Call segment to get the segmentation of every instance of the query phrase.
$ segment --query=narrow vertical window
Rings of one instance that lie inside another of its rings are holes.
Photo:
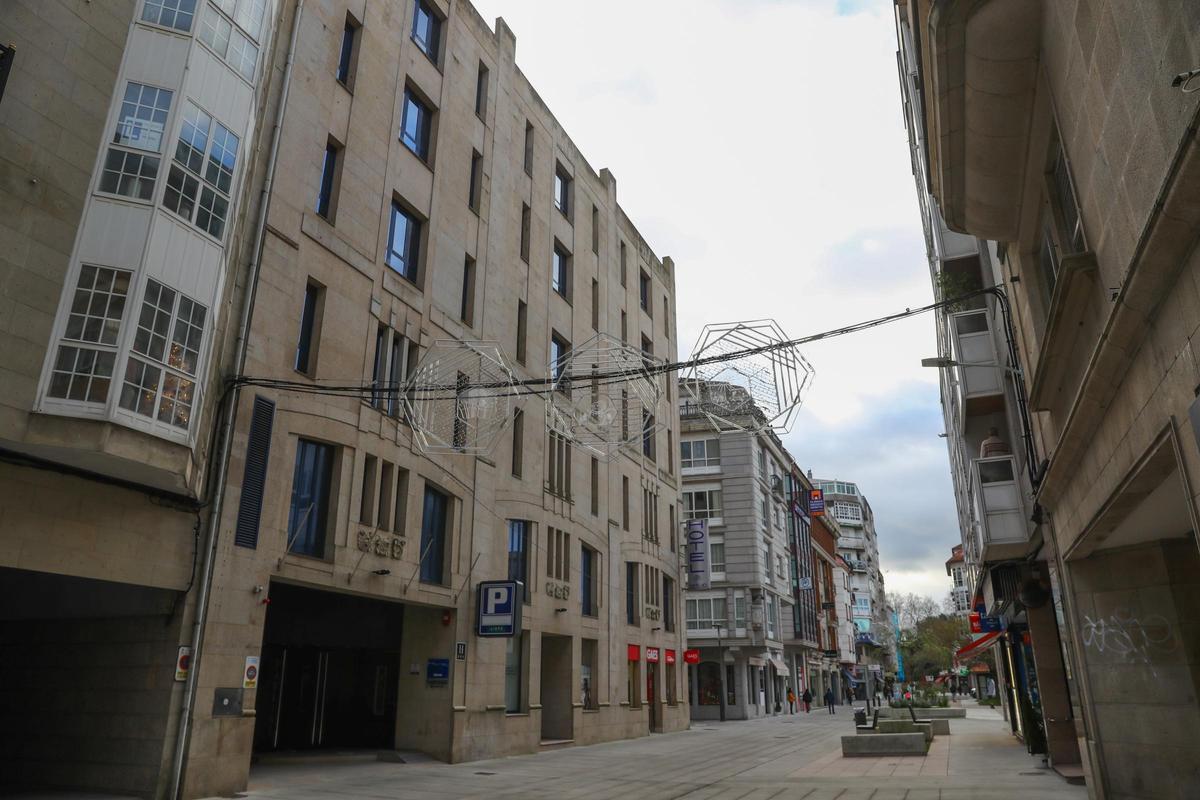
[[[320,322],[323,303],[324,292],[322,287],[310,281],[306,284],[301,313],[300,326],[295,363],[296,371],[309,375],[315,374],[316,369]]]
[[[511,472],[514,477],[522,478],[523,468],[523,441],[524,437],[523,426],[523,410],[517,408],[514,412],[512,435],[512,447]]]
[[[628,329],[627,312],[624,310],[621,311],[621,342],[627,342],[628,338]]]
[[[374,521],[376,488],[376,478],[377,460],[375,456],[367,455],[365,458],[360,497],[359,522],[364,525],[372,525]]]
[[[392,269],[411,282],[418,283],[418,263],[420,247],[421,222],[393,200],[386,262]]]
[[[599,515],[600,486],[599,479],[599,463],[596,457],[592,457],[590,462],[591,466],[591,513],[594,517]]]
[[[523,301],[518,301],[516,333],[516,359],[520,364],[524,365],[526,361],[527,321],[527,304]]]
[[[375,347],[372,375],[372,405],[381,409],[385,406],[387,395],[387,389],[388,349],[390,341],[389,328],[384,325],[379,325],[376,332]]]
[[[639,278],[639,295],[641,308],[646,311],[648,315],[652,315],[651,290],[651,280],[648,274],[644,271],[640,271]]]
[[[558,164],[555,171],[554,180],[554,206],[568,221],[572,219],[571,197],[572,193],[572,177],[562,165]]]
[[[442,20],[426,0],[418,0],[415,8],[412,34],[412,38],[422,52],[437,66],[439,60]]]
[[[630,489],[628,476],[622,476],[622,526],[623,530],[628,531],[630,526],[630,520],[629,497]]]
[[[336,210],[336,200],[341,170],[341,146],[331,138],[327,142],[323,159],[319,189],[315,211],[330,222],[334,221]]]
[[[415,94],[411,88],[405,88],[400,139],[405,146],[427,164],[430,160],[430,144],[433,112],[432,108]]]
[[[378,513],[376,519],[376,524],[380,529],[387,530],[392,519],[393,475],[395,466],[391,463],[385,460],[381,464],[379,490]]]
[[[126,87],[115,129],[106,156],[98,188],[102,192],[140,200],[150,200],[153,195],[155,182],[159,171],[162,140],[173,96],[172,91],[130,82]]]
[[[527,120],[525,129],[524,146],[524,170],[526,174],[532,176],[534,153],[534,128],[531,122]]]
[[[523,261],[528,264],[530,259],[531,221],[531,210],[529,205],[522,203],[521,219],[520,242],[520,255]]]
[[[668,297],[664,295],[663,300],[663,320],[664,334],[669,340],[670,334],[670,306]]]
[[[580,549],[581,559],[580,564],[581,592],[581,612],[584,616],[595,617],[598,611],[598,596],[597,586],[599,554],[593,549],[582,543]]]
[[[600,239],[599,232],[599,212],[597,207],[593,204],[592,209],[591,227],[592,241],[592,250],[594,254],[599,254],[599,243]]]
[[[552,255],[552,272],[551,277],[552,289],[565,299],[570,299],[571,267],[571,256],[562,246],[556,243]]]
[[[341,45],[335,79],[348,89],[352,91],[357,63],[359,33],[361,26],[351,15],[347,13],[342,36]]]
[[[420,581],[426,583],[445,584],[446,539],[449,517],[449,499],[447,495],[427,485],[425,490],[420,545]]]
[[[470,182],[468,196],[468,205],[471,210],[478,213],[480,208],[482,188],[483,158],[481,154],[476,151],[472,151],[470,171]]]
[[[475,105],[475,113],[480,119],[484,119],[487,110],[489,70],[485,64],[481,61],[478,66],[476,92]]]
[[[476,272],[476,261],[469,256],[465,256],[463,270],[463,279],[460,309],[460,319],[469,326],[473,325]]]
[[[287,548],[289,552],[321,558],[326,558],[326,532],[330,506],[334,451],[332,446],[307,440],[299,439],[297,447],[292,494],[289,514]]]
[[[523,598],[525,603],[530,603],[530,568],[529,564],[531,537],[531,522],[524,520],[508,520],[508,579],[519,582],[523,585]]]
[[[592,279],[591,312],[591,325],[594,330],[599,330],[599,318],[600,292],[598,280]]]
[[[622,240],[619,247],[620,277],[620,284],[623,288],[627,286],[627,249],[626,245]]]

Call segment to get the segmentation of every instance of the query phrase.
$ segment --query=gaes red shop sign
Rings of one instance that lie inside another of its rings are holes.
[[[649,663],[658,663],[660,659],[660,649],[657,647],[646,647],[646,661]]]
[[[669,665],[674,665],[676,662],[676,651],[668,648],[665,652],[665,663]]]
[[[630,661],[640,661],[640,646],[631,644],[627,646],[627,659]]]
[[[696,664],[700,663],[700,653],[699,649],[688,649],[684,651],[684,662],[690,664]]]

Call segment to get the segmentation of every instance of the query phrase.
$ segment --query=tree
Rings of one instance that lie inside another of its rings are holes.
[[[930,597],[913,593],[888,593],[888,604],[896,612],[901,630],[906,631],[914,630],[921,621],[940,614],[942,610],[939,603]]]
[[[954,615],[943,615],[923,617],[911,630],[905,632],[901,644],[904,654],[906,672],[914,679],[950,668],[954,653],[971,637],[964,630],[961,619]]]

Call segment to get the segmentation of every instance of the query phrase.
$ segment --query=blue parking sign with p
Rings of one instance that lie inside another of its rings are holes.
[[[517,581],[485,581],[478,584],[476,633],[481,637],[512,637],[520,630],[521,610],[519,589],[520,585]]]

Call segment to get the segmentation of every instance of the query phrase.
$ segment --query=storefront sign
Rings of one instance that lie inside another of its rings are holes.
[[[190,663],[191,651],[191,646],[180,646],[178,651],[175,675],[175,681],[180,682],[186,681]]]
[[[640,646],[630,644],[632,645],[627,645],[627,659],[630,661],[640,661]]]
[[[449,677],[450,664],[449,659],[428,659],[426,666],[426,680],[428,685],[444,685],[448,683]]]
[[[684,662],[690,664],[696,664],[700,663],[700,653],[699,649],[688,649],[684,651]]]
[[[646,647],[646,659],[647,663],[658,663],[660,658],[660,650],[656,647]]]
[[[256,688],[259,671],[259,656],[247,656],[245,662],[243,680],[243,689],[252,689]]]
[[[969,629],[971,633],[982,633],[981,618],[981,614],[977,611],[974,612],[970,612],[968,616],[969,622]]]
[[[999,632],[1003,630],[1002,622],[999,616],[983,616],[979,619],[981,632]]]
[[[834,649],[832,650],[824,650],[823,654],[826,658],[837,659],[838,657],[838,650]]]
[[[405,538],[385,535],[377,530],[361,529],[357,533],[357,548],[364,552],[370,552],[377,556],[389,558],[393,560],[400,560],[403,556],[405,544]]]
[[[707,520],[690,520],[687,524],[686,532],[687,554],[687,589],[692,590],[706,590],[711,587],[710,576],[709,551]]]
[[[822,489],[813,489],[808,492],[809,502],[809,514],[813,517],[824,516],[825,510],[825,503]]]
[[[798,588],[802,590],[811,590],[813,587],[812,577],[800,577],[799,580],[799,584]]]
[[[668,665],[672,665],[676,664],[676,651],[668,648],[665,652],[665,663]]]
[[[512,637],[519,631],[521,622],[521,607],[519,599],[519,584],[515,581],[485,581],[478,584],[476,634],[481,637]]]

